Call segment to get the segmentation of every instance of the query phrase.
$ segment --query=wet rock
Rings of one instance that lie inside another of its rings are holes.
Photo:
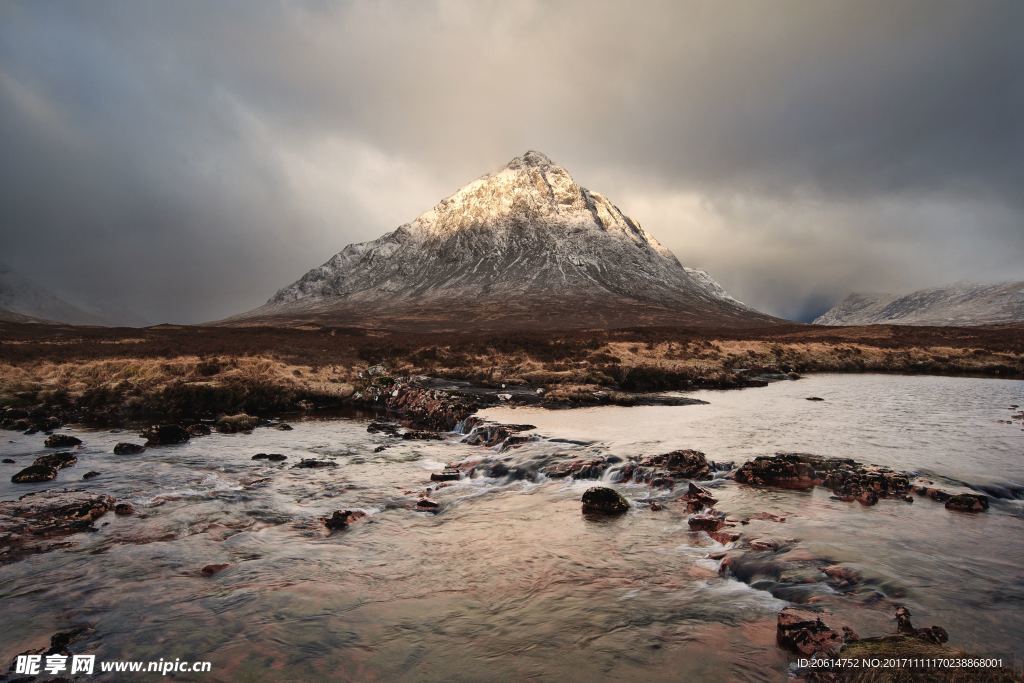
[[[722,528],[725,524],[725,513],[717,511],[713,509],[710,509],[705,512],[693,515],[687,520],[691,531],[696,531],[715,532]]]
[[[841,458],[826,458],[809,454],[791,453],[783,453],[773,456],[760,456],[744,464],[735,474],[736,481],[755,486],[770,486],[794,489],[809,489],[820,484],[832,490],[835,499],[847,502],[857,501],[866,506],[875,505],[881,497],[896,497],[904,500],[912,487],[908,474],[883,467],[861,464],[851,459]]]
[[[559,479],[571,476],[575,479],[599,479],[612,463],[609,459],[603,457],[599,458],[582,458],[551,464],[541,470],[549,478]]]
[[[71,657],[70,645],[84,638],[96,630],[90,625],[80,625],[64,631],[59,632],[51,636],[49,647],[30,650],[21,653],[17,656],[30,655],[38,655],[44,658],[56,655],[66,657]],[[3,679],[21,682],[33,680],[32,678]],[[60,678],[51,678],[47,680],[58,683],[70,679]],[[14,667],[13,661],[9,671],[13,671]]]
[[[517,435],[513,435],[506,438],[501,444],[500,452],[502,452],[519,447],[525,443],[536,440],[539,438],[535,436]]]
[[[815,460],[810,455],[790,453],[773,456],[759,456],[741,466],[735,474],[735,481],[756,486],[770,486],[800,490],[812,488],[820,482],[815,467]]]
[[[205,566],[200,570],[202,575],[207,576],[212,576],[230,567],[230,563],[219,563],[217,564],[209,564]]]
[[[452,467],[446,467],[441,473],[432,473],[430,477],[431,481],[441,482],[457,480],[461,479],[461,473],[459,469]]]
[[[273,462],[278,462],[286,460],[288,458],[285,455],[276,453],[259,453],[251,457],[252,460],[265,460]]]
[[[78,490],[50,490],[28,493],[15,501],[0,501],[0,536],[5,540],[0,545],[0,562],[12,561],[32,552],[42,552],[50,547],[38,545],[40,541],[83,531],[94,530],[93,522],[112,509],[115,501],[112,497]]]
[[[723,529],[709,532],[709,536],[716,541],[723,544],[727,544],[736,542],[741,538],[742,534],[739,532]]]
[[[35,483],[54,480],[57,476],[57,468],[46,465],[31,465],[14,474],[11,479],[12,483]]]
[[[478,409],[481,403],[475,397],[459,395],[446,390],[424,388],[400,382],[398,386],[390,389],[384,396],[385,407],[389,410],[401,414],[417,429],[430,429],[444,431],[452,430]]]
[[[89,471],[82,476],[83,480],[87,480],[92,479],[100,475],[102,473],[95,471]]]
[[[910,620],[911,614],[905,606],[899,606],[896,610],[895,617],[897,624],[897,629],[898,633],[913,636],[922,640],[936,644],[941,644],[948,641],[948,634],[945,629],[939,626],[933,626],[926,628],[915,628]]]
[[[330,468],[337,467],[338,463],[329,460],[307,459],[303,459],[292,466],[292,469],[300,468],[305,469]]]
[[[681,479],[710,479],[710,467],[704,454],[698,451],[686,449],[667,453],[643,457],[626,463],[621,470],[621,480],[628,480],[671,488],[675,481]]]
[[[987,496],[980,494],[973,494],[964,493],[951,496],[945,503],[946,509],[963,512],[980,512],[988,510],[989,504]]]
[[[467,436],[462,439],[462,442],[471,445],[478,445],[490,447],[496,446],[512,435],[512,432],[503,425],[493,424],[485,424],[473,428]]]
[[[293,427],[289,424],[285,423],[278,423],[274,428],[279,431],[292,431]]]
[[[760,550],[772,550],[770,551],[778,550],[781,545],[779,541],[769,538],[760,538],[750,541],[750,548],[755,551]]]
[[[484,470],[486,476],[492,478],[504,477],[509,475],[511,471],[507,464],[500,462],[496,462],[488,465]]]
[[[135,508],[131,503],[127,502],[117,502],[114,507],[114,511],[116,515],[123,516],[133,515],[135,512]]]
[[[423,497],[419,499],[416,504],[416,508],[419,510],[435,512],[439,511],[440,507],[439,503],[431,499]]]
[[[386,445],[382,445],[375,447],[373,450],[374,453],[379,453],[387,449],[389,447]]]
[[[821,570],[825,575],[829,577],[838,588],[847,588],[856,585],[862,581],[862,577],[859,572],[850,568],[839,565],[830,565],[825,567]]]
[[[334,511],[331,517],[323,519],[324,525],[330,530],[335,531],[348,529],[351,525],[361,520],[367,516],[365,512],[357,510],[345,510],[343,511]]]
[[[372,433],[381,433],[392,436],[400,436],[400,426],[394,423],[374,420],[367,426],[367,432]]]
[[[866,489],[861,491],[857,494],[855,499],[861,504],[867,506],[871,506],[877,504],[878,500],[878,495],[872,490]]]
[[[843,463],[835,467],[824,476],[823,485],[832,490],[834,494],[844,500],[855,500],[864,505],[875,505],[881,497],[896,497],[903,499],[911,488],[911,483],[908,475],[889,468],[853,463]]]
[[[407,430],[400,435],[403,440],[443,440],[443,436],[436,432],[424,430]]]
[[[708,490],[690,482],[687,493],[681,499],[686,505],[687,512],[698,512],[706,507],[713,507],[718,501],[711,494]]]
[[[14,464],[16,461],[13,459],[9,458],[5,458],[1,461],[5,464]]]
[[[54,434],[45,439],[45,446],[53,448],[64,448],[73,447],[82,444],[82,441],[76,437],[70,435],[60,434]]]
[[[258,417],[252,416],[245,413],[240,413],[235,415],[225,416],[220,417],[215,423],[215,427],[218,432],[228,434],[250,432],[261,424],[262,420]]]
[[[780,646],[805,656],[831,656],[837,654],[844,643],[843,634],[829,626],[822,618],[821,614],[810,610],[787,607],[780,612],[777,623],[777,641]]]
[[[914,486],[913,490],[917,495],[927,497],[938,502],[944,502],[949,500],[953,495],[932,485],[932,482],[923,482]]]
[[[649,509],[652,511],[661,511],[665,509],[664,505],[657,501],[649,501]]]
[[[127,442],[121,442],[116,444],[113,450],[113,454],[121,455],[138,454],[145,451],[145,446]]]
[[[201,423],[195,423],[188,426],[187,429],[188,434],[193,437],[208,436],[212,433],[212,431],[209,425]]]
[[[817,402],[821,402],[826,400],[820,397],[813,396],[811,397],[807,397],[806,400],[808,401]]]
[[[57,469],[61,469],[72,466],[78,462],[77,456],[69,452],[58,452],[58,453],[42,455],[38,457],[34,460],[33,465],[37,466],[50,467]]]
[[[583,514],[606,515],[618,515],[626,513],[630,508],[629,502],[623,496],[613,489],[606,487],[593,487],[585,491],[582,497],[582,510]]]
[[[190,437],[189,432],[180,426],[175,424],[165,424],[163,425],[153,425],[145,429],[140,433],[140,437],[146,439],[146,447],[152,446],[173,445],[187,442]]]

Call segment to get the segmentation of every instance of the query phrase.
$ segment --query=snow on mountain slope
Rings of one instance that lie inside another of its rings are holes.
[[[263,307],[225,322],[236,323],[260,319],[335,318],[343,322],[359,316],[383,319],[398,310],[448,312],[450,317],[487,308],[484,318],[498,320],[506,309],[529,321],[529,308],[541,316],[558,309],[562,321],[574,316],[584,319],[587,309],[601,312],[601,325],[618,317],[626,324],[635,319],[683,317],[690,322],[731,320],[762,323],[773,320],[732,299],[706,272],[683,267],[672,253],[604,196],[577,185],[567,171],[540,153],[532,151],[514,159],[502,169],[473,181],[411,222],[373,241],[350,245],[322,265],[276,293]]]
[[[893,324],[949,326],[966,326],[1020,322],[1024,322],[1024,280],[993,284],[959,283],[916,291],[905,296],[878,294],[852,294],[813,322],[816,324],[831,325]]]

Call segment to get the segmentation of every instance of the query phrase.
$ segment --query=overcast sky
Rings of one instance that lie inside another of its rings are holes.
[[[390,3],[260,2],[7,2],[0,3],[0,260],[65,296],[132,309],[151,321],[199,322],[250,309],[351,242],[372,239],[415,217],[460,186],[530,148],[541,150],[570,171],[578,182],[607,196],[675,252],[683,264],[705,268],[738,298],[775,315],[807,318],[851,290],[902,291],[962,279],[986,281],[1024,276],[1024,1],[873,1],[598,2],[459,1]]]

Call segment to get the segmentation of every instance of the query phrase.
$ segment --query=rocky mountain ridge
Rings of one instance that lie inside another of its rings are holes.
[[[903,324],[908,325],[969,326],[1024,322],[1024,280],[991,284],[962,282],[919,290],[906,295],[853,293],[815,320],[813,324],[834,325]]]

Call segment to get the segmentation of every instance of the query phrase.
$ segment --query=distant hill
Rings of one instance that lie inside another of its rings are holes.
[[[63,323],[67,324],[112,326],[117,325],[144,326],[147,322],[132,312],[120,308],[108,310],[98,305],[87,306],[71,303],[4,264],[0,264],[0,320],[12,322]]]
[[[1024,280],[992,284],[960,283],[920,290],[905,295],[853,293],[814,321],[814,324],[826,325],[904,324],[909,325],[964,326],[1024,322]]]

